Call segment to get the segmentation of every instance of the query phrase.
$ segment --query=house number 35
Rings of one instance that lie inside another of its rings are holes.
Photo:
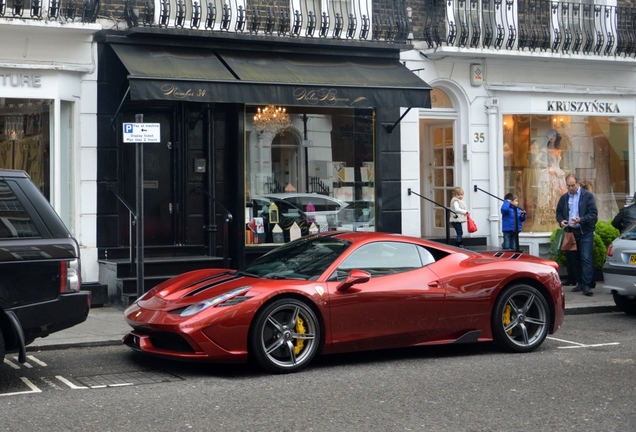
[[[474,141],[472,142],[479,143],[483,143],[485,140],[485,133],[481,132],[482,133],[474,133]]]

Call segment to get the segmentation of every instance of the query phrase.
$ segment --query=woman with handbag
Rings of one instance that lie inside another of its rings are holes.
[[[452,198],[450,204],[450,208],[455,213],[450,214],[450,222],[456,233],[456,246],[463,248],[463,230],[462,223],[466,223],[469,213],[463,200],[464,192],[461,187],[455,187],[452,191]]]

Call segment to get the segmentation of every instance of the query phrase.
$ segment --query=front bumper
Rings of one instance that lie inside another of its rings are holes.
[[[220,319],[212,322],[204,319],[205,314],[199,314],[185,319],[176,314],[163,311],[157,311],[141,308],[138,304],[134,304],[125,311],[125,320],[134,329],[121,340],[124,344],[137,351],[156,356],[180,360],[219,362],[247,362],[247,347],[246,343],[248,326],[234,326]],[[226,309],[227,313],[231,316],[232,310]],[[235,343],[228,343],[229,339]]]

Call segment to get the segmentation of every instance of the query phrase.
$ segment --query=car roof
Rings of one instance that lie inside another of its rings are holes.
[[[29,178],[28,174],[24,171],[20,170],[2,169],[0,169],[0,177],[4,177],[25,178]]]

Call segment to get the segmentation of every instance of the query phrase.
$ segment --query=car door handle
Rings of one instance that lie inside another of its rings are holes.
[[[430,288],[434,288],[436,289],[440,287],[439,281],[432,281],[428,283],[428,287]]]

